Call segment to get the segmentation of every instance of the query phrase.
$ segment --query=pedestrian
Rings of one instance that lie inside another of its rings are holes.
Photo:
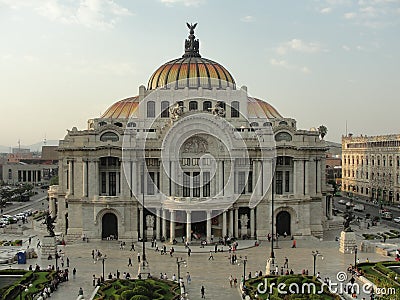
[[[29,246],[31,243],[31,237],[29,237],[28,242],[29,240]]]
[[[38,248],[42,247],[41,246],[40,240],[38,238],[37,247]]]
[[[132,261],[130,257],[128,259],[128,267],[130,266],[134,266],[132,264]]]
[[[187,284],[190,284],[191,282],[191,277],[189,272],[188,271],[186,277],[187,280]]]
[[[68,265],[66,265],[68,269],[70,266],[70,261],[68,257],[67,256],[66,263]]]
[[[79,289],[78,296],[83,296],[83,290],[81,286]]]
[[[384,244],[386,241],[386,235],[384,235],[383,240]]]
[[[94,273],[93,275],[92,282],[93,286],[96,286],[96,278]]]
[[[292,246],[292,248],[296,248],[296,241],[297,240],[293,239]]]
[[[137,257],[138,263],[142,262],[141,261],[140,256],[140,252],[138,252]]]
[[[205,298],[205,288],[202,284],[201,291],[201,298]]]
[[[287,268],[288,268],[288,259],[286,256],[284,260],[286,260],[284,262],[284,266],[282,267]]]
[[[132,242],[130,251],[135,251],[135,247],[134,242]]]
[[[192,252],[191,248],[188,247],[188,255],[190,258],[191,254],[191,250]]]
[[[218,249],[218,244],[216,243],[214,247],[214,252],[217,253]]]
[[[73,278],[75,278],[76,274],[76,268],[74,267],[72,272],[73,274]]]
[[[94,261],[95,257],[95,252],[93,249],[91,253],[92,254],[92,258]]]
[[[211,249],[210,251],[209,254],[209,259],[208,260],[212,259],[213,261],[214,259]]]
[[[233,285],[233,278],[231,274],[228,279],[229,279],[230,286],[232,289]]]
[[[236,277],[234,279],[234,286],[236,289],[237,285],[237,281],[238,281]]]

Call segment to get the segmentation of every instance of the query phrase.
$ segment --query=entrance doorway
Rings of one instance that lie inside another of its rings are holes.
[[[117,218],[115,214],[111,213],[106,213],[102,218],[102,239],[107,239],[105,238],[111,237],[114,239],[118,239],[118,227]]]
[[[279,235],[284,235],[285,231],[287,235],[291,235],[291,227],[290,229],[291,219],[290,214],[286,211],[282,211],[278,213],[276,217],[276,230]]]

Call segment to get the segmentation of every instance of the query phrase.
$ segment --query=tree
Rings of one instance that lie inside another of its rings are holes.
[[[58,175],[53,176],[50,180],[49,185],[58,185],[59,179]]]
[[[325,139],[324,138],[326,135],[328,131],[327,127],[323,125],[320,125],[318,128],[319,136],[320,134],[321,139]]]

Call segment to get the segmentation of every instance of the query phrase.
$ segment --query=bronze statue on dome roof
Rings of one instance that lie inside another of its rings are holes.
[[[188,28],[190,29],[188,39],[185,40],[185,55],[184,53],[183,57],[201,57],[199,53],[199,42],[198,38],[196,41],[195,37],[194,32],[195,27],[196,29],[197,23],[193,24],[186,23]]]

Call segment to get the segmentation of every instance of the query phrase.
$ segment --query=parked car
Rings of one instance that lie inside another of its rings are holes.
[[[346,205],[344,204],[346,204],[346,200],[342,199],[341,198],[338,202],[338,204]]]
[[[392,220],[396,223],[400,223],[400,217],[397,217]]]
[[[353,211],[364,211],[365,209],[365,208],[364,204],[356,204],[353,209],[355,210]]]

